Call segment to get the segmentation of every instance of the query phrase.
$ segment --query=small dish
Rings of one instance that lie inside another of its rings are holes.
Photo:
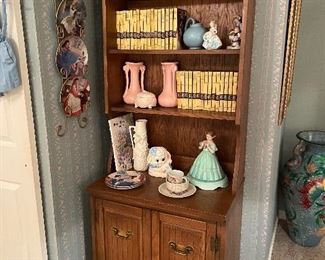
[[[105,179],[105,184],[110,188],[120,190],[128,190],[136,188],[144,184],[146,180],[146,176],[145,173],[134,171],[120,171],[109,174]]]
[[[163,182],[158,188],[159,193],[165,196],[172,198],[184,198],[192,196],[196,191],[196,187],[194,185],[190,184],[189,183],[189,188],[185,191],[180,194],[176,194],[168,190],[166,186],[166,182]]]

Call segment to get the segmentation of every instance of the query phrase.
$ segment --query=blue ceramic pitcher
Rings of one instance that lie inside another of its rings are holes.
[[[185,45],[191,49],[200,49],[202,48],[203,40],[203,36],[204,34],[207,30],[203,27],[201,23],[196,22],[192,17],[188,18],[185,24],[183,37],[183,41]]]
[[[293,153],[293,158],[288,161],[282,177],[282,189],[285,199],[286,212],[289,235],[293,241],[300,245],[310,247],[318,245],[320,241],[325,234],[325,132],[321,131],[302,131],[297,134],[297,138],[301,141],[295,146]]]

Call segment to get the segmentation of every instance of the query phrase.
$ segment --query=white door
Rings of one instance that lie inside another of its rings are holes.
[[[47,259],[44,226],[39,176],[36,149],[33,119],[25,49],[23,34],[20,4],[20,0],[7,0],[8,4],[7,8],[8,18],[8,35],[15,47],[15,52],[19,61],[22,81],[22,86],[6,95],[0,98],[0,260],[27,259]]]

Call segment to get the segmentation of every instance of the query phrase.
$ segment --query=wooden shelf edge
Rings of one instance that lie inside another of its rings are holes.
[[[225,49],[211,50],[203,50],[205,49],[197,50],[184,49],[180,50],[127,50],[113,49],[109,49],[108,52],[110,54],[137,54],[150,55],[154,54],[159,55],[238,55],[240,54],[240,50]]]
[[[163,116],[186,117],[192,118],[209,119],[220,120],[235,121],[236,115],[235,113],[219,112],[208,111],[200,110],[186,110],[184,109],[172,108],[156,107],[151,109],[147,109],[135,108],[134,106],[130,105],[126,105],[122,104],[124,105],[112,106],[111,109],[114,112],[126,112],[138,114],[160,115]]]

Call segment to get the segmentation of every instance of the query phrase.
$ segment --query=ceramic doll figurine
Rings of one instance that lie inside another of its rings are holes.
[[[228,186],[228,179],[221,167],[215,154],[216,151],[218,150],[216,144],[212,141],[215,137],[212,132],[206,132],[206,140],[202,141],[199,145],[199,149],[202,149],[202,152],[198,155],[193,164],[188,175],[187,176],[192,184],[204,190],[214,190],[220,187],[224,188]]]
[[[217,26],[215,22],[216,21],[211,21],[210,24],[210,30],[204,34],[203,39],[204,41],[202,46],[206,49],[210,50],[213,49],[217,49],[221,47],[222,47],[222,43],[220,39],[217,34]]]
[[[233,21],[234,27],[234,29],[230,31],[229,36],[230,42],[231,40],[231,45],[226,47],[228,48],[226,49],[240,49],[241,38],[242,26],[242,17],[240,16],[236,16]]]

